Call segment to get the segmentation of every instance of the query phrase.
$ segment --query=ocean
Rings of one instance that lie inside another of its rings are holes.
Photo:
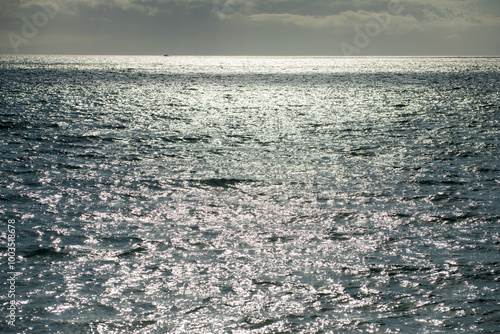
[[[500,164],[500,57],[355,57],[27,56],[1,55],[0,60],[0,185],[1,294],[0,329],[2,333],[411,333],[492,333],[500,331]]]

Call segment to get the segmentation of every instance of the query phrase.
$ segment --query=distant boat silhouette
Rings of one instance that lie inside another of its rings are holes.
[[[166,54],[165,53],[164,57],[168,57],[170,55]]]

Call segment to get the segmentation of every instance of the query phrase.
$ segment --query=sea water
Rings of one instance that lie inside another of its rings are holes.
[[[435,58],[235,57],[5,56],[0,56],[0,158],[1,270],[1,333],[339,333],[362,332],[408,333],[493,332],[500,330],[500,206],[499,149],[500,127],[500,58]],[[15,305],[14,322],[9,322],[11,302]]]

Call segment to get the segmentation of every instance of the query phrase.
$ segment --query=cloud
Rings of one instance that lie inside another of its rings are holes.
[[[0,4],[0,8],[6,6],[10,9],[11,14],[17,16],[26,14],[38,10],[43,6],[50,6],[58,8],[59,11],[69,14],[77,14],[81,8],[96,8],[107,9],[118,8],[125,11],[135,11],[143,13],[147,15],[155,15],[163,4],[171,1],[153,0],[107,0],[107,1],[91,0],[19,0],[8,5],[7,0],[1,0]]]
[[[107,0],[106,2],[102,1],[94,0],[71,0],[73,1],[68,1],[67,6],[72,9],[76,11],[78,7],[88,7],[94,9],[109,9],[118,8],[125,11],[134,11],[139,12],[146,15],[153,16],[159,12],[162,2],[158,1],[125,0]]]
[[[26,46],[44,42],[43,36],[57,36],[60,32],[68,35],[60,40],[70,40],[71,34],[90,36],[106,35],[127,51],[131,45],[141,45],[140,50],[157,49],[141,43],[148,41],[153,45],[162,40],[175,50],[175,44],[185,52],[196,52],[203,47],[219,52],[224,46],[231,54],[236,45],[248,45],[248,49],[279,54],[279,48],[301,53],[298,41],[312,49],[319,44],[323,53],[334,52],[322,47],[326,40],[335,41],[352,38],[355,28],[364,28],[375,21],[385,20],[377,43],[384,44],[384,35],[393,41],[397,39],[399,43],[393,49],[415,50],[415,39],[422,41],[434,41],[428,48],[441,48],[439,40],[460,40],[464,49],[469,45],[479,45],[495,52],[500,48],[495,46],[500,32],[500,1],[495,0],[295,0],[74,0],[0,0],[0,47],[9,47],[9,41],[6,36],[10,31],[21,35],[25,19],[31,20],[44,4],[58,6],[57,15],[51,18],[50,23],[39,29],[41,33]],[[119,48],[95,43],[96,52],[102,48]],[[390,12],[391,3],[400,10]],[[470,46],[475,53],[479,47]]]
[[[495,26],[500,27],[500,19],[496,16],[479,13],[475,6],[476,0],[443,0],[438,2],[429,0],[403,0],[399,1],[400,12],[389,13],[386,1],[386,10],[373,11],[361,10],[348,10],[332,15],[306,15],[286,13],[258,13],[249,15],[245,18],[250,22],[267,23],[276,23],[323,29],[331,29],[335,32],[364,25],[375,20],[380,20],[382,16],[390,15],[390,23],[385,28],[385,33],[389,35],[399,35],[414,32],[432,32],[456,37],[463,33],[482,26]],[[360,0],[352,2],[358,7],[367,4],[367,0]]]
[[[351,26],[371,20],[373,16],[383,10],[387,11],[389,3],[398,4],[402,11],[400,21],[406,21],[405,17],[413,17],[422,25],[431,24],[431,27],[446,27],[450,22],[453,26],[458,23],[461,27],[471,26],[498,19],[498,15],[479,14],[477,4],[491,0],[339,0],[311,0],[307,1],[299,0],[109,0],[105,1],[97,0],[20,0],[13,2],[9,0],[0,0],[0,8],[12,11],[21,11],[32,10],[44,4],[56,3],[60,5],[61,9],[70,10],[74,13],[86,8],[103,10],[116,9],[139,12],[146,15],[153,16],[172,8],[181,9],[185,11],[195,10],[201,8],[210,8],[212,13],[220,19],[232,17],[243,18],[247,21],[260,22],[276,22],[321,28],[328,27]]]
[[[285,13],[283,14],[255,14],[247,17],[248,20],[254,22],[270,22],[296,25],[315,28],[331,28],[335,29],[350,28],[366,23],[372,20],[376,17],[380,17],[381,13],[373,13],[365,11],[360,11],[356,12],[352,11],[347,11],[340,14],[334,15],[315,16],[307,15],[298,15]]]

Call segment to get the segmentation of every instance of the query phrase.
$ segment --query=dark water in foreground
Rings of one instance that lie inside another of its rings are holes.
[[[500,127],[500,58],[352,58],[162,57],[1,57],[0,62],[0,149],[2,288],[0,333],[341,333],[360,332],[400,333],[494,332],[500,330],[499,279],[500,206],[499,149]],[[7,325],[9,277],[7,261],[8,219],[16,219],[16,300],[22,308],[13,327]]]

